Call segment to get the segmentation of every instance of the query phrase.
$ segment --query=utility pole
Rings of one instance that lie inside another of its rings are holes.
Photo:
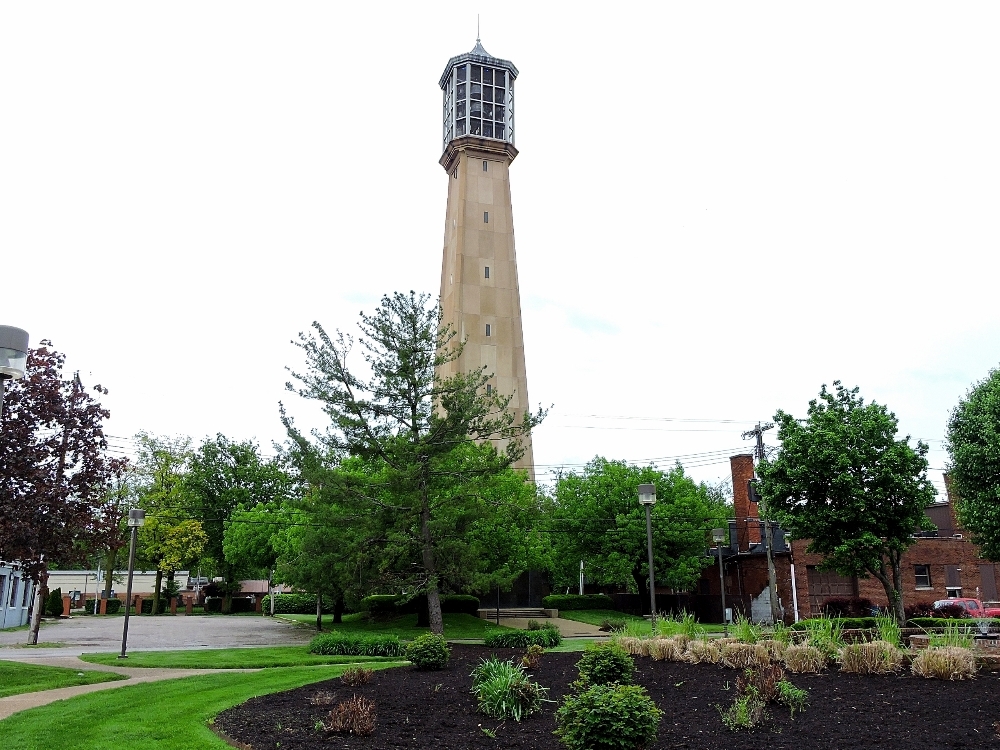
[[[761,497],[757,507],[764,527],[764,543],[768,568],[769,588],[769,595],[772,624],[783,619],[777,596],[776,581],[776,575],[772,551],[772,534],[765,501]],[[762,424],[759,421],[755,428],[742,434],[743,439],[756,438],[756,449],[755,453],[758,463],[764,459],[763,432],[773,428],[774,424],[769,422]]]

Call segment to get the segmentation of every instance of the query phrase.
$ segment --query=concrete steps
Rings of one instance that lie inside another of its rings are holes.
[[[498,616],[502,619],[535,619],[558,618],[558,610],[553,609],[533,608],[501,608]],[[498,615],[496,607],[489,609],[478,609],[478,616],[480,619],[495,620]]]

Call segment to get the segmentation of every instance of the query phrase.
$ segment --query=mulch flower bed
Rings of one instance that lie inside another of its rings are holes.
[[[972,681],[946,682],[909,676],[857,676],[830,672],[820,676],[788,675],[795,685],[808,691],[809,706],[791,720],[784,706],[769,706],[769,718],[756,730],[732,732],[723,726],[718,709],[731,703],[737,671],[718,666],[635,659],[637,680],[665,713],[653,748],[730,749],[753,745],[775,750],[828,749],[891,747],[895,750],[983,747],[1000,747],[998,734],[1000,679],[996,673],[982,673]],[[431,748],[439,750],[563,748],[553,734],[555,709],[577,676],[575,665],[581,653],[547,653],[531,672],[533,679],[550,688],[549,697],[556,701],[522,723],[495,721],[478,712],[469,675],[482,658],[494,653],[502,658],[520,657],[521,651],[455,645],[447,670],[421,673],[409,667],[376,671],[370,683],[356,688],[345,687],[336,679],[250,700],[219,715],[214,726],[240,747],[264,750]],[[357,695],[375,702],[378,718],[375,733],[367,737],[328,734],[316,726],[328,716],[331,706],[311,705],[310,699],[322,692],[331,693],[337,703]],[[495,732],[496,740],[482,730]]]

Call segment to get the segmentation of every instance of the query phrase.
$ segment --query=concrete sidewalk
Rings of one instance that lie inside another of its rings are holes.
[[[608,633],[603,632],[596,626],[589,624],[561,618],[535,618],[541,625],[554,624],[564,638],[577,638],[581,637],[598,638],[608,637]],[[500,617],[500,625],[523,630],[527,629],[529,620],[525,618],[506,618]],[[494,624],[497,620],[488,620]]]

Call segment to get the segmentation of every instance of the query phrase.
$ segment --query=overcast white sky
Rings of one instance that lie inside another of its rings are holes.
[[[530,399],[554,407],[533,441],[538,467],[582,463],[596,454],[632,460],[702,454],[685,462],[698,480],[726,477],[729,454],[750,446],[739,433],[781,408],[801,416],[822,383],[839,379],[895,410],[904,431],[931,442],[931,466],[945,465],[941,441],[950,408],[1000,360],[1000,308],[997,289],[1000,186],[998,3],[665,3],[596,5],[506,2],[482,7],[458,3],[16,3],[0,3],[0,321],[52,340],[87,383],[108,386],[112,436],[151,432],[280,440],[279,399],[308,420],[309,409],[283,390],[287,366],[301,362],[290,340],[316,318],[329,329],[353,327],[358,313],[392,290],[438,291],[447,182],[441,166],[439,77],[449,57],[472,49],[479,11],[485,49],[516,64],[517,159],[511,172]]]

